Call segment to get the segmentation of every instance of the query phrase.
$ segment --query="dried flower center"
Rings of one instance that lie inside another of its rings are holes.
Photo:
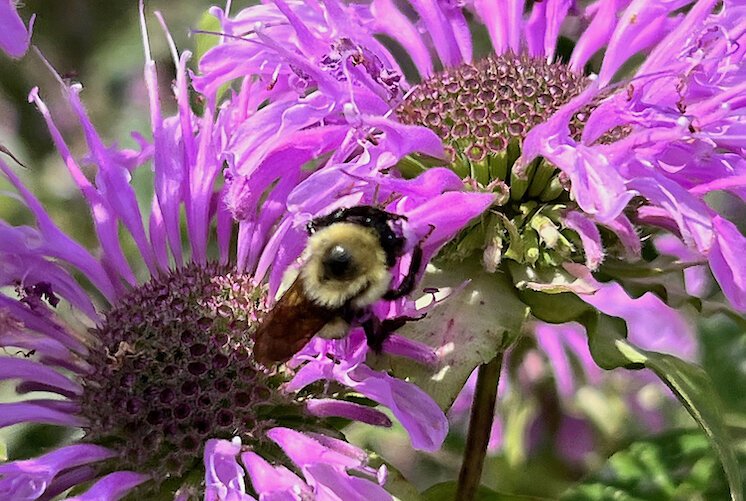
[[[153,472],[154,489],[167,488],[169,477],[179,484],[201,461],[203,443],[209,438],[230,438],[237,435],[250,444],[268,423],[266,415],[270,407],[277,405],[296,405],[278,391],[267,375],[258,368],[252,357],[250,335],[258,317],[264,313],[261,306],[265,291],[251,284],[249,277],[217,265],[192,266],[160,276],[127,294],[109,311],[103,324],[96,328],[94,333],[100,344],[92,349],[88,360],[93,372],[86,377],[81,413],[90,421],[85,440],[106,445],[121,452],[113,468]]]
[[[549,119],[562,106],[581,93],[588,84],[588,79],[564,65],[525,55],[505,54],[490,56],[478,62],[447,69],[420,83],[394,112],[403,123],[428,127],[440,136],[450,157],[450,167],[475,189],[500,193],[495,206],[476,224],[461,233],[440,255],[462,259],[478,250],[483,251],[485,269],[494,272],[504,256],[522,264],[556,266],[568,260],[582,260],[582,247],[574,233],[561,227],[561,216],[571,202],[568,181],[553,165],[541,158],[520,169],[514,164],[520,155],[523,139],[532,127]],[[398,165],[402,173],[409,178],[427,168],[429,159],[411,155]],[[593,104],[577,112],[571,124],[571,134],[578,138]]]

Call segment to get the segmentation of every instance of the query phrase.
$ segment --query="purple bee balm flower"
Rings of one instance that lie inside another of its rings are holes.
[[[381,486],[386,481],[386,470],[384,466],[377,470],[367,465],[367,454],[362,450],[343,441],[322,435],[302,433],[288,428],[277,427],[267,431],[267,435],[292,461],[302,474],[303,479],[286,467],[273,465],[257,453],[250,451],[241,453],[242,449],[239,439],[232,441],[213,439],[206,444],[204,458],[207,471],[207,485],[206,500],[251,500],[256,499],[247,494],[244,478],[247,473],[254,491],[263,500],[289,500],[302,499],[367,501],[372,500],[392,500],[391,496]]]
[[[712,190],[728,190],[742,197],[745,163],[739,142],[744,103],[742,7],[733,2],[677,1],[663,3],[600,1],[583,8],[566,1],[535,2],[525,14],[523,1],[506,7],[496,2],[410,2],[417,22],[392,2],[276,2],[230,14],[214,9],[225,36],[202,58],[195,86],[210,97],[225,83],[239,78],[243,86],[224,103],[223,118],[233,127],[226,152],[230,182],[227,198],[232,214],[240,221],[245,242],[257,242],[256,230],[274,223],[243,209],[268,192],[271,204],[286,204],[291,212],[272,239],[297,238],[301,222],[332,207],[397,198],[388,207],[419,206],[419,187],[426,188],[431,165],[444,165],[466,181],[466,189],[449,180],[446,188],[460,194],[459,211],[444,210],[426,220],[442,235],[433,249],[451,240],[438,259],[463,260],[480,251],[486,271],[508,270],[521,289],[551,293],[567,291],[588,294],[594,290],[576,282],[578,267],[568,274],[564,264],[581,264],[594,273],[606,265],[640,264],[642,233],[669,232],[708,263],[733,307],[743,309],[743,264],[729,257],[728,249],[744,243],[744,236],[703,202],[703,196]],[[467,12],[486,27],[494,52],[476,57]],[[566,19],[573,19],[576,47],[566,63],[556,52],[556,43]],[[407,50],[414,85],[403,75],[404,60],[375,36],[385,34]],[[632,75],[616,75],[624,62],[642,51],[648,58]],[[270,284],[275,283],[298,252],[276,259]],[[606,49],[597,74],[582,73],[601,48]],[[432,209],[408,214],[410,226],[416,228]],[[280,128],[262,127],[268,114],[282,118]],[[461,230],[479,211],[489,206],[478,221]],[[479,196],[494,194],[493,204],[483,204]],[[259,263],[258,274],[266,273],[270,263]]]
[[[712,190],[729,190],[742,196],[744,161],[739,143],[744,90],[742,8],[733,2],[684,1],[653,5],[643,2],[596,2],[583,9],[565,1],[536,2],[525,15],[523,1],[505,8],[496,2],[412,2],[411,7],[420,18],[415,25],[394,2],[276,2],[243,10],[232,17],[219,9],[213,10],[225,34],[220,44],[203,56],[195,86],[210,97],[226,82],[241,78],[244,86],[225,105],[224,116],[235,128],[228,142],[230,184],[227,203],[247,233],[268,224],[243,210],[269,189],[272,204],[286,202],[293,213],[306,218],[336,205],[369,202],[394,171],[410,178],[436,162],[443,145],[450,169],[469,181],[472,195],[495,193],[501,216],[482,216],[479,235],[464,236],[458,256],[483,249],[486,270],[494,270],[505,257],[522,267],[558,269],[563,262],[581,262],[594,272],[605,261],[639,258],[639,231],[670,230],[709,263],[734,308],[745,308],[741,296],[743,265],[726,257],[724,250],[745,240],[701,200]],[[558,35],[567,17],[584,28],[575,34],[576,46],[567,64],[555,53]],[[486,27],[495,52],[476,58],[466,16],[467,11]],[[418,84],[412,86],[402,72],[403,62],[375,36],[388,35],[409,52]],[[641,51],[649,57],[634,74],[613,78],[625,61]],[[597,75],[581,73],[601,48],[606,50]],[[449,225],[433,218],[450,235],[475,214],[470,208],[464,218]],[[260,127],[270,114],[281,117],[281,128]],[[299,227],[297,217],[279,224],[286,231]],[[388,192],[405,198],[416,195],[397,187]],[[276,263],[278,276],[295,254]]]
[[[270,371],[252,359],[252,332],[267,310],[267,286],[248,272],[269,259],[290,252],[269,237],[270,226],[251,228],[259,246],[230,246],[233,222],[225,204],[229,191],[217,182],[223,163],[220,153],[226,149],[223,115],[215,122],[214,96],[200,116],[189,108],[188,51],[179,55],[160,16],[176,65],[175,95],[178,113],[164,117],[141,4],[146,83],[150,104],[152,144],[137,136],[141,150],[127,150],[106,144],[90,121],[80,97],[82,86],[62,84],[62,91],[89,145],[84,161],[95,169],[95,179],[90,181],[57,128],[56,122],[36,88],[29,95],[45,120],[63,163],[89,205],[100,248],[90,252],[63,232],[10,166],[0,160],[0,168],[35,221],[33,226],[16,226],[0,221],[0,340],[6,354],[0,360],[0,380],[15,380],[19,395],[31,394],[24,400],[0,404],[0,426],[39,422],[79,430],[77,438],[46,454],[0,464],[0,499],[51,499],[74,488],[80,500],[114,500],[134,497],[188,499],[286,499],[291,495],[308,493],[322,499],[391,499],[384,489],[385,470],[367,466],[367,453],[340,440],[339,418],[390,427],[391,419],[374,405],[388,407],[410,432],[414,447],[430,450],[439,448],[447,431],[445,416],[429,396],[413,385],[367,367],[353,338],[323,347],[333,357],[321,359],[310,350],[290,365]],[[130,181],[132,172],[153,165],[153,199],[142,209]],[[402,340],[392,343],[391,351],[428,363],[433,357],[431,349]],[[441,190],[448,180],[434,171],[432,190]],[[126,255],[121,232],[138,252]],[[54,399],[37,397],[38,390],[56,395]],[[268,202],[266,208],[275,219],[278,209]],[[277,471],[277,480],[268,481],[266,471]],[[244,201],[242,208],[264,217]],[[245,470],[234,459],[242,453]],[[368,406],[360,403],[360,394],[369,398]],[[412,225],[411,231],[422,232],[422,226]]]
[[[18,14],[17,10],[18,6],[16,0],[0,0],[0,50],[14,58],[19,58],[25,55],[29,45],[35,16],[32,16],[27,28]]]
[[[523,304],[536,318],[553,323],[572,322],[591,309],[624,318],[623,307],[603,309],[598,278],[614,281],[637,296],[649,290],[664,290],[671,305],[678,306],[692,297],[674,280],[685,272],[689,290],[697,291],[703,265],[708,265],[733,309],[746,310],[743,260],[735,259],[734,249],[746,244],[746,238],[703,199],[711,191],[726,190],[744,199],[743,114],[746,104],[744,7],[733,1],[597,1],[583,6],[563,0],[537,2],[431,1],[308,2],[277,0],[231,14],[214,8],[222,33],[219,43],[203,56],[194,87],[211,97],[227,82],[239,82],[224,101],[218,121],[226,135],[227,205],[239,224],[239,256],[251,256],[266,227],[277,226],[266,246],[283,251],[257,263],[256,275],[268,274],[272,292],[301,251],[303,223],[338,206],[376,203],[408,217],[404,232],[413,246],[432,224],[436,230],[425,242],[426,255],[441,270],[475,280],[489,273],[505,298],[489,311],[472,316],[471,324],[435,335],[427,320],[406,325],[416,337],[438,347],[439,364],[463,383],[473,368],[506,346],[497,338],[465,364],[460,351],[452,349],[454,332],[472,336],[461,341],[475,347],[475,324],[492,314],[488,335],[498,326],[517,334],[525,317],[515,313]],[[630,338],[644,346],[653,346],[659,332],[645,323],[629,323]],[[493,50],[479,53],[471,34],[478,25],[487,31]],[[678,240],[687,252],[655,248],[648,243],[665,236]],[[411,306],[404,300],[375,312],[381,316],[396,316]],[[576,41],[571,55],[557,52],[560,33]],[[467,305],[478,291],[471,285],[458,300]],[[639,53],[646,56],[642,65],[624,64]],[[254,210],[261,197],[275,210]],[[576,295],[586,304],[567,300],[568,293]],[[456,393],[438,403],[448,406]],[[319,355],[327,348],[314,344]]]

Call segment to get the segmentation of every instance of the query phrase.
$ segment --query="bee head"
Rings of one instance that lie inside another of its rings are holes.
[[[328,215],[316,218],[309,222],[307,226],[310,235],[333,224],[344,222],[352,223],[372,229],[377,236],[380,245],[386,255],[386,263],[389,268],[393,267],[398,257],[402,255],[405,244],[405,239],[394,232],[390,226],[389,222],[400,220],[407,220],[405,216],[388,212],[376,207],[364,205],[338,209]]]
[[[327,249],[322,259],[323,276],[327,280],[348,280],[353,279],[359,267],[356,262],[353,255],[353,251],[341,244],[336,244]]]
[[[391,279],[386,253],[380,243],[379,235],[371,228],[354,223],[340,222],[319,229],[310,236],[305,255],[305,264],[302,268],[300,276],[307,296],[318,305],[332,309],[340,308],[349,301],[356,308],[364,307],[379,299],[388,289]]]

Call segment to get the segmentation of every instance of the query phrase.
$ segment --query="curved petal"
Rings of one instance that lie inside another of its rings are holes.
[[[229,500],[236,501],[251,501],[255,499],[246,493],[244,476],[245,472],[239,464],[236,459],[241,451],[240,441],[232,442],[225,440],[211,439],[205,444],[204,461],[206,470],[205,485],[205,501],[214,501]]]
[[[129,471],[118,471],[105,476],[96,482],[83,494],[69,498],[69,501],[117,501],[121,499],[137,486],[150,479],[148,476],[143,474]]]
[[[28,29],[27,29],[17,12],[17,4],[12,0],[2,0],[0,3],[0,50],[2,50],[12,57],[19,58],[25,54],[29,46],[31,26],[33,23],[33,17]]]
[[[713,220],[713,226],[715,235],[714,242],[708,256],[712,272],[731,304],[741,312],[746,312],[746,265],[742,253],[746,247],[746,239],[734,224],[718,215]]]

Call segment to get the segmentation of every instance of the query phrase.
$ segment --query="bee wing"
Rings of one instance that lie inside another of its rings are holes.
[[[302,283],[297,279],[270,311],[259,326],[254,336],[254,356],[256,360],[264,365],[271,365],[275,363],[286,361],[303,348],[308,341],[329,322],[338,315],[334,310],[321,307],[312,302],[304,293]]]

